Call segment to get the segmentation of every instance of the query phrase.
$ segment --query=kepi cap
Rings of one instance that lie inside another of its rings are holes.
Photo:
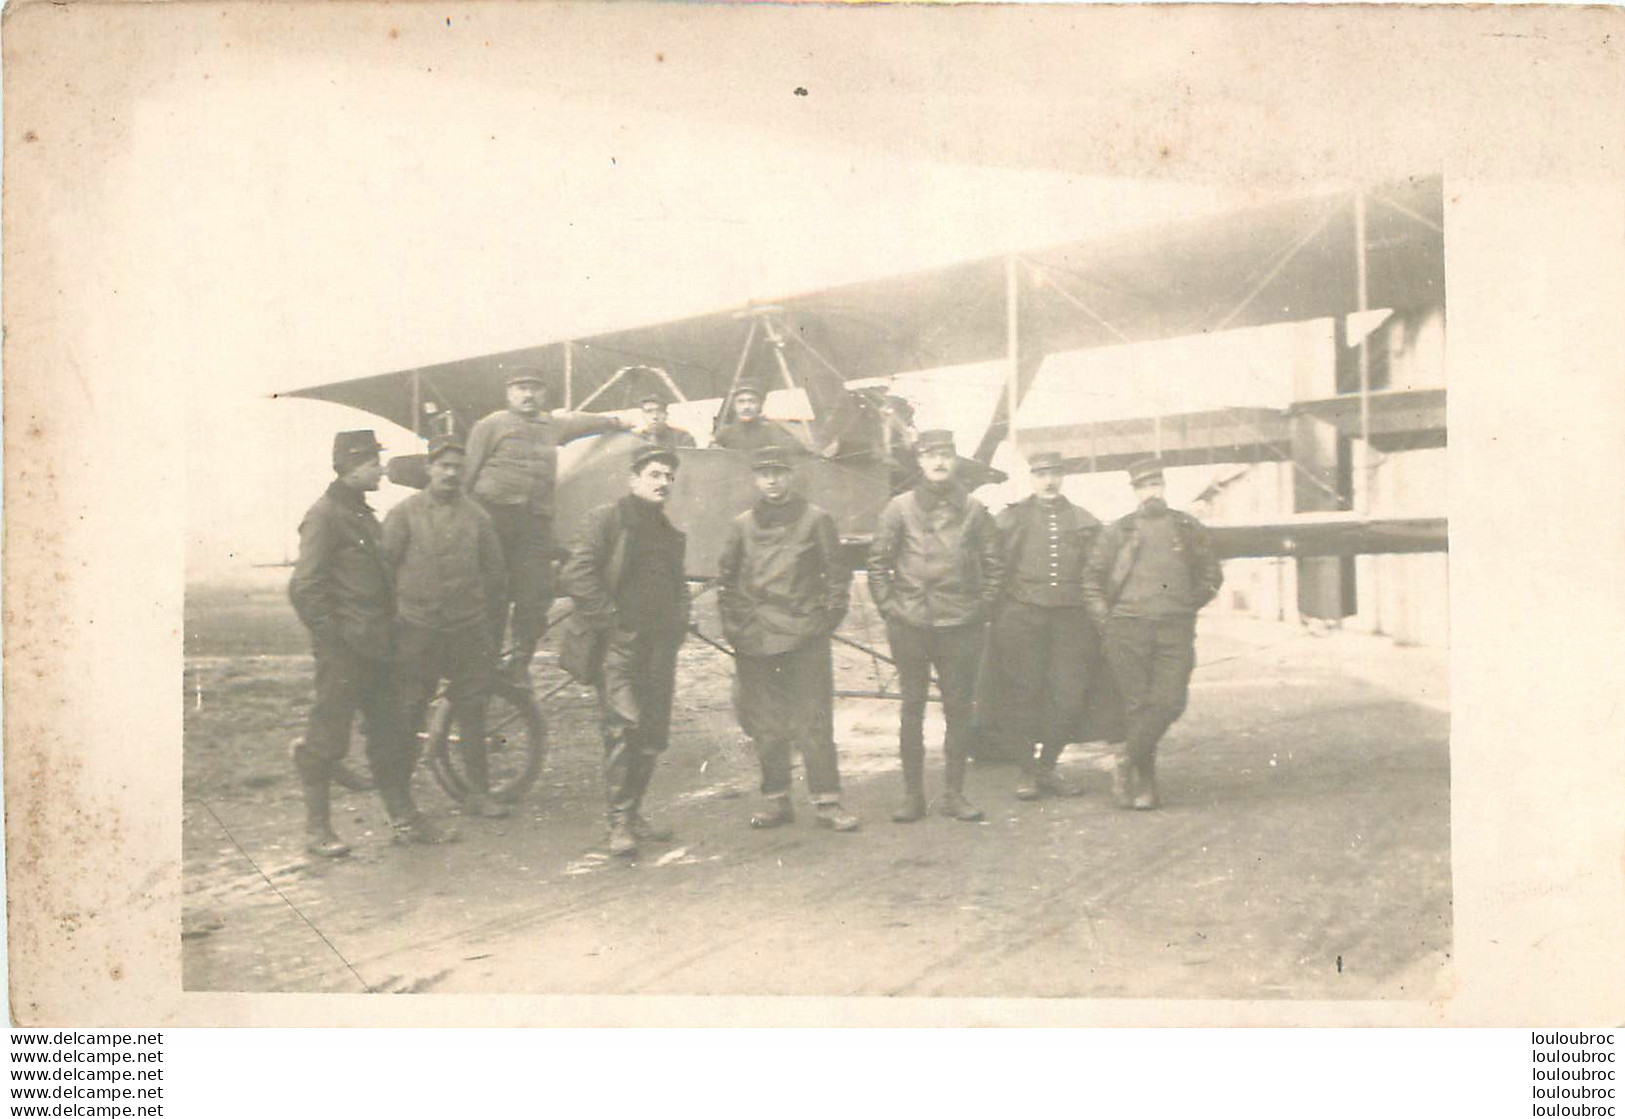
[[[650,392],[643,396],[639,401],[640,405],[655,404],[663,406],[667,406],[667,401],[661,394],[654,392]]]
[[[373,429],[336,432],[332,448],[332,463],[336,472],[343,474],[355,466],[379,455],[384,448],[377,440]]]
[[[1028,461],[1029,471],[1034,473],[1052,471],[1058,472],[1064,471],[1065,465],[1064,458],[1059,452],[1047,451],[1042,451],[1033,454]]]
[[[1148,458],[1132,464],[1128,467],[1129,480],[1132,486],[1137,486],[1145,482],[1154,481],[1160,482],[1164,480],[1162,459],[1156,458]]]
[[[461,439],[452,435],[441,435],[431,438],[428,444],[426,455],[427,461],[431,463],[446,453],[455,451],[460,454],[466,454],[466,447]]]
[[[509,372],[505,380],[505,385],[510,386],[522,383],[534,383],[545,387],[546,381],[540,371],[534,368],[524,367],[519,367]]]
[[[953,433],[945,429],[932,429],[920,433],[917,440],[916,453],[922,453],[932,451],[944,451],[951,454],[956,453]]]
[[[680,459],[674,450],[653,443],[644,443],[634,450],[631,459],[631,468],[634,473],[641,472],[645,466],[654,461],[664,461],[675,470],[680,466]]]
[[[764,395],[763,390],[760,384],[753,380],[743,380],[734,388],[733,395],[736,399],[740,394],[751,394],[761,399]]]
[[[753,471],[772,469],[792,470],[792,465],[788,449],[777,445],[771,445],[755,450],[751,456],[750,465]]]

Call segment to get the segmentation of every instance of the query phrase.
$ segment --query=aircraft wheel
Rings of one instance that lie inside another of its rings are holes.
[[[512,803],[524,795],[537,780],[545,763],[548,745],[546,720],[531,688],[502,681],[492,690],[487,709],[485,741],[491,795],[494,800]],[[437,782],[454,800],[463,800],[468,790],[461,739],[451,713],[451,704],[442,696],[432,704],[426,723],[426,751],[430,768]]]

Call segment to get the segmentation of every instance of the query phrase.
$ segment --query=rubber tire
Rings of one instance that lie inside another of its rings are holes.
[[[508,804],[518,800],[531,788],[543,770],[548,748],[546,720],[531,688],[501,681],[492,690],[487,713],[487,747],[492,799]],[[438,784],[453,800],[462,801],[469,787],[462,771],[450,703],[442,697],[433,702],[425,723],[426,751],[430,768]]]

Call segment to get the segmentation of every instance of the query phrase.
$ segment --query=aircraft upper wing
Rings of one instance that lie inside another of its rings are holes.
[[[1231,214],[1019,254],[1019,330],[1024,351],[1057,352],[1351,313],[1358,309],[1355,190],[1266,204]],[[310,387],[284,394],[355,406],[413,430],[415,417],[448,409],[472,418],[502,406],[504,377],[516,366],[537,368],[556,386],[564,383],[568,347],[571,402],[583,401],[626,365],[661,366],[689,399],[723,396],[730,383],[753,323],[739,309]],[[776,301],[777,318],[847,380],[996,359],[1007,352],[1007,258],[990,257],[932,270],[826,289]],[[1444,282],[1442,181],[1430,176],[1365,188],[1367,293],[1371,308],[1401,308],[1442,304]],[[628,408],[652,383],[626,383],[593,401],[593,409]],[[748,371],[775,384],[779,378],[769,347],[755,345]]]

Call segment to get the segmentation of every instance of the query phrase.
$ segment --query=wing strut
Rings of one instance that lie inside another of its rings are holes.
[[[1032,266],[1013,254],[1006,261],[1007,358],[1010,367],[1004,393],[999,399],[988,427],[971,458],[978,462],[989,464],[1000,442],[1008,437],[1015,449],[1015,416],[1021,402],[1036,376],[1045,354],[1031,348],[1031,338],[1024,350],[1019,332],[1020,310],[1020,270],[1022,265]]]
[[[763,330],[785,385],[792,390],[800,388],[792,374],[784,354],[785,340],[783,334],[773,319],[770,312],[764,311],[760,319]],[[821,426],[817,421],[816,409],[814,421],[800,420],[794,421],[802,428],[810,444],[816,448],[822,448],[824,444]]]
[[[1354,210],[1357,293],[1357,308],[1362,317],[1362,331],[1359,347],[1359,376],[1361,441],[1364,464],[1365,482],[1359,504],[1361,514],[1369,514],[1371,490],[1374,481],[1375,461],[1371,439],[1369,336],[1371,331],[1365,328],[1363,317],[1368,307],[1367,248],[1366,207],[1365,192],[1361,190],[1355,194]]]

